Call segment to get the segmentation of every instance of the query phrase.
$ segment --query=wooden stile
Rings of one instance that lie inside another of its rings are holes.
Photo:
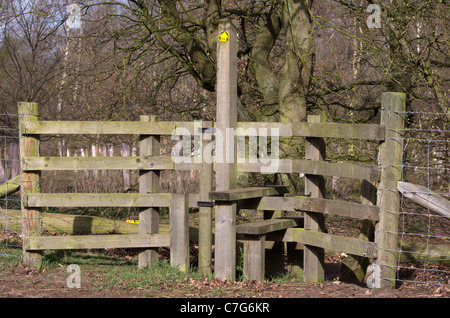
[[[309,116],[306,123],[237,123],[237,32],[232,20],[220,20],[218,32],[228,32],[228,40],[217,42],[217,112],[215,156],[215,192],[213,185],[214,163],[200,162],[175,163],[170,156],[162,156],[160,152],[160,136],[174,134],[176,128],[186,128],[182,134],[196,135],[197,124],[193,122],[160,122],[153,116],[141,116],[139,122],[38,121],[38,104],[32,103],[19,103],[19,126],[21,130],[20,150],[21,156],[21,187],[24,245],[24,263],[37,268],[41,267],[42,249],[112,248],[130,247],[144,249],[139,255],[139,266],[149,266],[158,260],[158,246],[169,246],[171,263],[185,272],[189,270],[189,237],[188,208],[199,206],[199,272],[212,273],[212,215],[215,208],[215,278],[236,280],[236,239],[244,240],[244,278],[262,280],[269,267],[264,266],[269,262],[284,270],[284,243],[288,243],[288,267],[303,275],[305,282],[324,281],[324,248],[358,256],[355,261],[376,258],[375,266],[381,268],[381,278],[375,281],[375,288],[393,288],[395,284],[398,238],[399,195],[397,181],[401,180],[402,160],[402,132],[404,125],[405,95],[400,93],[383,93],[381,125],[324,124],[324,116]],[[279,159],[277,173],[305,173],[305,196],[283,197],[288,191],[287,187],[274,186],[236,189],[237,172],[262,172],[262,161],[237,163],[236,136],[248,134],[249,128],[278,130],[278,137],[306,137],[305,159]],[[41,207],[140,207],[138,234],[94,236],[41,237]],[[39,134],[83,134],[140,135],[140,152],[138,157],[39,157]],[[40,170],[139,170],[139,193],[39,193]],[[380,141],[379,166],[327,161],[324,138],[368,139]],[[200,170],[200,194],[178,194],[160,193],[160,170]],[[325,199],[325,176],[336,176],[363,180],[362,194],[364,198],[362,203]],[[359,239],[343,237],[324,233],[324,214],[332,214],[364,220],[364,231]],[[248,208],[264,211],[264,222],[260,224],[245,224],[236,226],[236,213],[239,208]],[[159,207],[170,207],[170,234],[159,233]],[[269,219],[277,214],[272,211],[300,211],[304,213],[304,222],[297,219]],[[366,191],[370,182],[379,182],[377,207],[372,192]],[[378,221],[376,243],[372,242],[373,221]],[[265,248],[271,242],[275,248],[271,251]],[[0,193],[11,190],[2,185]]]

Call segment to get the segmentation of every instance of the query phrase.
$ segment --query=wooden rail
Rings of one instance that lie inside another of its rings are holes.
[[[379,180],[380,174],[380,169],[378,166],[357,164],[353,163],[343,162],[338,163],[334,162],[296,159],[277,159],[277,173],[302,173],[314,175],[335,176],[340,177],[360,179],[366,179],[372,181]],[[261,168],[264,164],[259,161],[255,163],[238,163],[238,171],[243,172],[260,172]]]
[[[169,136],[173,134],[176,128],[183,128],[184,132],[195,135],[195,126],[194,122],[171,122],[163,121],[151,123],[146,123],[138,121],[131,122],[119,121],[40,121],[32,123],[28,122],[24,123],[19,127],[26,135],[69,135],[73,134],[76,130],[77,134],[94,135],[100,134],[121,135],[134,135],[138,134],[147,135]],[[300,123],[248,122],[238,122],[236,125],[236,135],[241,136],[245,134],[249,128],[257,130],[262,129],[278,129],[278,133],[280,137],[311,137],[334,138],[378,140],[385,140],[385,129],[383,125],[365,124],[354,125],[350,124],[322,123]]]
[[[174,194],[166,193],[86,193],[35,193],[24,195],[23,203],[25,207],[35,208],[50,207],[63,207],[67,208],[82,207],[169,207]],[[188,197],[188,207],[197,207],[198,194],[190,194]]]
[[[133,234],[111,235],[81,235],[38,237],[32,237],[24,239],[24,247],[26,250],[35,251],[61,249],[92,249],[115,248],[138,248],[161,247],[170,247],[170,238],[168,233],[164,234]]]
[[[136,156],[134,157],[27,157],[23,158],[23,167],[24,171],[34,171],[39,170],[43,171],[100,170],[106,168],[110,170],[201,170],[201,163],[174,163],[170,156]],[[365,165],[343,162],[338,163],[326,161],[315,161],[295,159],[278,159],[277,173],[304,173],[316,175],[333,176],[377,181],[380,177],[380,167],[372,165]],[[264,164],[259,161],[255,163],[237,163],[237,172],[260,172],[261,168]]]
[[[374,258],[377,257],[377,243],[365,241],[349,237],[344,237],[336,235],[299,228],[290,228],[285,231],[279,232],[275,232],[269,235],[267,235],[266,240],[274,240],[286,242],[295,242],[323,248],[329,250],[343,252],[348,254],[357,255],[370,258]]]
[[[371,205],[354,202],[343,201],[341,200],[316,198],[300,196],[296,196],[292,197],[262,197],[259,201],[239,202],[238,207],[245,209],[268,210],[301,211],[304,211],[335,215],[360,219],[366,219],[375,221],[379,221],[379,207]]]
[[[228,190],[229,191],[211,192],[210,195],[210,199],[220,201],[236,201],[254,198],[260,198],[266,196],[277,195],[281,195],[289,192],[288,188],[284,186],[272,186],[268,187],[263,187],[243,188]]]

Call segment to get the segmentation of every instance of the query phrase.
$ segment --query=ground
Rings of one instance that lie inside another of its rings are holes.
[[[191,298],[329,298],[448,298],[450,294],[449,286],[429,284],[403,283],[393,290],[373,290],[362,284],[351,284],[338,281],[338,276],[341,257],[337,255],[327,255],[326,268],[326,281],[320,284],[316,283],[307,284],[295,278],[289,280],[257,282],[229,282],[212,278],[185,277],[181,280],[177,277],[168,277],[159,281],[145,282],[133,285],[129,282],[135,280],[137,276],[124,276],[112,264],[98,262],[94,265],[81,265],[81,288],[69,288],[67,284],[69,273],[67,273],[67,260],[63,260],[55,266],[45,266],[42,272],[38,272],[17,263],[13,265],[6,266],[0,274],[0,297],[5,298]],[[121,264],[119,268],[130,267],[130,272],[135,273],[139,272],[135,264],[125,265]],[[124,260],[129,260],[131,256],[124,251],[120,257]],[[111,278],[117,275],[117,281]],[[416,275],[412,272],[406,275]],[[413,277],[403,277],[408,280]]]
[[[163,266],[157,270],[137,269],[137,251],[130,249],[118,249],[116,250],[80,251],[56,251],[46,255],[43,270],[39,272],[23,266],[19,261],[4,261],[0,252],[0,298],[98,298],[139,298],[152,299],[175,298],[183,299],[256,298],[284,299],[333,298],[355,298],[364,299],[387,298],[425,298],[444,299],[450,297],[450,263],[439,264],[407,263],[400,263],[399,280],[395,290],[372,290],[363,283],[346,283],[339,280],[340,266],[345,254],[326,254],[325,267],[326,280],[322,283],[307,284],[298,278],[285,276],[279,279],[274,279],[263,282],[229,282],[193,274],[187,276]],[[330,219],[328,231],[335,234],[358,237],[360,224],[340,219]],[[81,269],[81,288],[69,288],[67,284],[68,275],[67,268],[69,264],[79,264]],[[196,244],[191,244],[191,263],[196,264],[197,248]],[[166,260],[168,265],[169,254],[168,250],[161,249],[161,260]],[[448,224],[444,222],[445,228],[436,228],[434,232],[448,233]],[[447,241],[437,241],[433,244],[448,244]],[[17,254],[22,254],[19,247]]]

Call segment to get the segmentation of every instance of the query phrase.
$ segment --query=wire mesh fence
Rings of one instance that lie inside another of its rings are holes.
[[[400,195],[399,224],[398,232],[399,246],[397,253],[397,286],[407,282],[423,284],[450,285],[450,200],[449,184],[450,180],[449,152],[450,148],[450,126],[445,113],[423,112],[404,112],[407,120],[406,128],[402,131],[403,136],[400,140],[403,146],[402,180],[397,184]]]
[[[22,254],[21,250],[22,246],[22,220],[20,196],[18,193],[20,182],[19,133],[17,126],[17,115],[7,114],[0,114],[0,256],[7,257],[21,258]]]

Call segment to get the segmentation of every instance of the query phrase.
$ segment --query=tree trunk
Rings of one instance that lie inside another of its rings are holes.
[[[311,19],[310,15],[311,3],[309,0],[304,1],[296,0],[286,0],[283,9],[282,20],[286,38],[286,48],[284,72],[281,81],[279,94],[280,122],[300,122],[305,120],[306,116],[306,98],[307,88],[305,83],[308,83],[310,73],[308,69],[310,65],[310,61]]]
[[[275,7],[266,15],[266,19],[258,26],[258,33],[252,49],[250,65],[251,70],[258,84],[258,88],[263,97],[263,106],[255,112],[256,121],[271,121],[271,119],[278,111],[279,79],[273,70],[269,60],[270,54],[282,26],[279,12],[280,10]]]

